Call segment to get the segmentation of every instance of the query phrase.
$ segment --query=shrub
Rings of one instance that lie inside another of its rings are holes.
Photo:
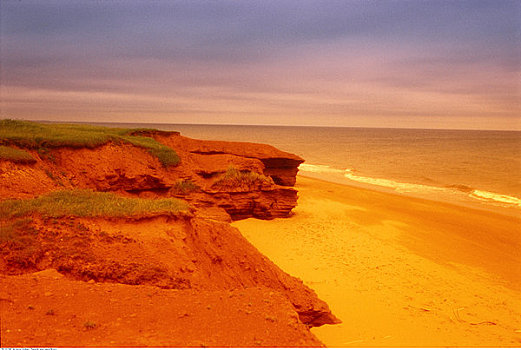
[[[37,213],[45,217],[61,217],[65,216],[90,217],[122,217],[135,215],[152,214],[174,214],[189,210],[188,204],[182,200],[173,198],[152,200],[154,199],[145,199],[121,197],[111,193],[100,192],[96,192],[89,190],[65,190],[49,193],[33,199],[7,200],[0,202],[0,218],[9,218],[25,216]]]
[[[149,129],[111,128],[107,127],[77,124],[45,124],[25,121],[21,121],[5,119],[0,121],[0,144],[13,144],[20,147],[45,150],[49,148],[60,147],[84,148],[94,148],[110,142],[125,142],[145,149],[154,156],[157,157],[164,166],[177,165],[179,162],[179,158],[175,151],[150,137],[134,135],[134,133],[154,130]]]
[[[0,160],[8,160],[17,163],[33,163],[37,160],[28,152],[24,150],[6,146],[0,146]]]

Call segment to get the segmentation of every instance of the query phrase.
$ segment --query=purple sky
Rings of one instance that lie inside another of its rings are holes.
[[[368,1],[222,1],[19,1],[1,0],[0,5],[0,38],[1,84],[0,118],[18,118],[39,120],[183,123],[303,125],[438,128],[521,129],[521,1]]]

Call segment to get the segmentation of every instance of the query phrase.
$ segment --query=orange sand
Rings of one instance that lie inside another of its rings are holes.
[[[249,219],[233,223],[248,240],[286,272],[300,278],[328,303],[334,314],[343,320],[343,324],[313,328],[313,333],[329,347],[405,347],[478,346],[482,347],[521,346],[521,219],[452,205],[334,184],[298,176],[299,203],[292,218],[267,221]]]

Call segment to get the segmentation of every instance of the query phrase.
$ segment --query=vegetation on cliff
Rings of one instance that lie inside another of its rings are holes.
[[[105,144],[109,142],[125,142],[146,149],[149,153],[158,158],[164,166],[176,166],[179,162],[179,157],[173,149],[162,144],[150,137],[136,135],[140,132],[147,131],[152,131],[149,129],[113,128],[98,126],[75,124],[46,124],[31,122],[5,119],[0,121],[0,144],[9,145],[15,145],[24,148],[36,149],[41,153],[47,153],[48,148],[64,147],[79,148],[94,148]]]
[[[184,179],[186,180],[181,180],[175,183],[173,187],[172,188],[171,192],[176,195],[186,195],[193,192],[197,191],[201,188],[195,184],[195,183],[188,179]]]
[[[262,185],[264,184],[269,185],[273,185],[274,183],[272,179],[264,175],[258,173],[254,171],[242,171],[231,165],[227,169],[225,173],[214,183],[212,187],[222,188],[235,187],[247,186]]]
[[[0,160],[6,160],[11,161],[17,163],[32,163],[36,162],[33,156],[28,152],[24,150],[11,147],[7,146],[0,146]]]
[[[188,210],[188,204],[182,200],[173,198],[157,199],[126,198],[110,193],[76,189],[52,192],[33,199],[7,200],[0,202],[0,218],[8,218],[19,217],[34,214],[39,214],[44,217],[61,217],[66,216],[89,217],[123,217],[143,215],[176,214]]]

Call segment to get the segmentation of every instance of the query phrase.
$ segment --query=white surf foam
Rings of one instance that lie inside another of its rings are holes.
[[[350,180],[355,182],[378,186],[393,190],[400,193],[433,193],[459,195],[463,194],[477,200],[491,204],[507,207],[521,207],[521,199],[516,197],[496,193],[487,191],[477,190],[467,191],[471,187],[459,186],[465,190],[452,186],[444,187],[440,187],[418,184],[401,182],[393,180],[380,178],[367,177],[356,174],[350,169],[338,169],[325,165],[305,164],[301,164],[298,169],[305,172],[320,174],[338,174]]]
[[[346,178],[356,182],[379,186],[393,189],[399,192],[430,191],[443,191],[444,189],[436,187],[424,185],[398,182],[393,180],[387,179],[367,177],[355,175],[352,169],[339,169],[331,167],[327,165],[319,165],[302,163],[299,167],[299,170],[319,174],[341,174]]]
[[[472,197],[476,199],[483,200],[490,202],[490,201],[497,202],[503,204],[513,205],[521,207],[521,199],[511,196],[499,194],[491,192],[478,190],[474,190],[470,195]]]
[[[344,176],[349,179],[357,182],[380,186],[393,189],[398,192],[406,193],[409,192],[441,192],[445,191],[445,189],[437,187],[418,184],[406,183],[396,181],[388,179],[366,177],[353,174],[353,172],[349,170],[346,170]]]
[[[299,170],[308,172],[317,173],[336,173],[341,174],[345,172],[345,170],[338,169],[325,165],[318,165],[302,163],[299,167]]]

